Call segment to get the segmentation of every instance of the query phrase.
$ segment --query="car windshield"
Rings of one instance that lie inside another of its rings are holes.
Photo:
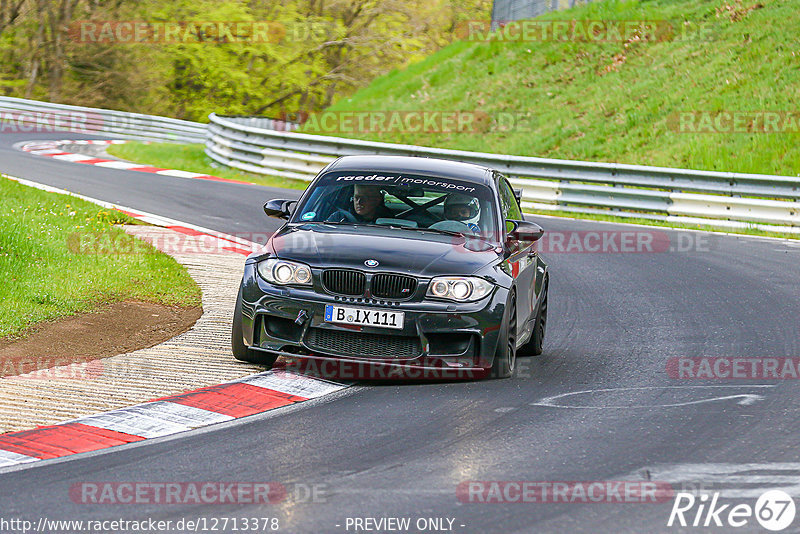
[[[483,185],[451,178],[429,177],[403,174],[338,172],[326,175],[317,182],[305,200],[294,212],[291,222],[326,222],[389,226],[413,229],[427,229],[488,237],[496,234],[496,209],[491,190]]]

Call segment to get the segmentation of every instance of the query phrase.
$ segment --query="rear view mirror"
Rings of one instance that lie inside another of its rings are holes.
[[[523,190],[520,188],[516,188],[518,189],[513,189],[513,193],[516,200],[519,206],[521,207]]]
[[[400,195],[406,197],[425,197],[425,190],[420,187],[415,187],[405,184],[397,186],[389,190],[387,189],[388,192],[393,195]]]
[[[288,219],[292,212],[292,208],[291,204],[296,204],[297,200],[279,199],[272,199],[265,203],[263,208],[267,216],[283,219]]]

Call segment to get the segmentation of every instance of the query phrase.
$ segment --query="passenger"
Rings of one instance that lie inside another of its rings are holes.
[[[477,198],[466,195],[455,193],[451,193],[446,198],[444,204],[444,215],[446,219],[461,222],[465,224],[475,233],[479,233],[480,229],[477,223],[480,217],[480,206]]]

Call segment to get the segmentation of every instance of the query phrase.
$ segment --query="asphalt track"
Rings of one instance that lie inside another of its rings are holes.
[[[543,253],[551,271],[550,318],[543,356],[521,360],[517,375],[507,380],[454,383],[364,384],[330,400],[94,454],[81,455],[0,474],[0,518],[112,520],[278,517],[281,532],[356,532],[346,518],[410,517],[413,525],[418,518],[441,517],[454,519],[452,532],[666,532],[672,501],[659,504],[513,503],[472,503],[459,501],[455,490],[464,481],[573,481],[632,480],[686,464],[791,464],[799,462],[800,392],[797,380],[675,380],[666,371],[670,357],[800,357],[800,249],[780,241],[666,231],[672,245],[690,250],[649,253]],[[260,204],[274,196],[296,196],[297,192],[101,168],[38,157],[15,150],[13,143],[54,135],[3,135],[0,143],[1,172],[228,233],[265,232],[277,226],[263,215]],[[200,481],[281,482],[291,494],[279,504],[148,504],[98,505],[73,503],[68,489],[78,482],[173,482]],[[633,227],[534,217],[549,233],[583,231],[619,232]],[[705,481],[685,467],[689,481],[722,488],[726,481]],[[778,480],[768,466],[764,487],[780,486]],[[317,487],[317,499],[303,499],[304,488]],[[764,531],[753,521],[738,532]],[[577,391],[590,392],[548,401],[542,400]]]

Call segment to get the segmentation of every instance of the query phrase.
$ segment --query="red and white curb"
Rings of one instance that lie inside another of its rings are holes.
[[[130,162],[97,157],[89,155],[70,152],[61,147],[72,145],[104,145],[125,144],[126,140],[60,140],[56,141],[34,141],[25,143],[20,146],[21,150],[35,155],[47,157],[58,160],[91,165],[108,168],[151,173],[179,178],[196,179],[247,184],[248,182],[224,178],[211,175],[174,169],[167,169]]]
[[[22,468],[33,462],[64,457],[75,454],[101,450],[116,446],[165,436],[261,413],[325,396],[350,386],[277,369],[240,378],[221,384],[192,389],[146,402],[97,414],[84,415],[60,423],[57,414],[36,428],[0,434],[0,470]],[[172,230],[197,241],[196,236],[202,236],[215,242],[214,248],[230,255],[245,255],[261,249],[261,245],[238,237],[81,195],[35,182],[4,175],[7,179],[42,190],[77,197],[107,208],[121,211],[144,222]],[[59,397],[53,388],[59,384],[17,380],[7,382],[17,387],[30,386],[31,402],[35,405],[42,395]],[[176,347],[158,349],[170,344],[178,346],[182,352],[196,348],[208,354],[209,349],[196,342],[190,345],[179,337],[146,351],[168,351]],[[74,400],[98,391],[92,382],[72,380],[79,384],[65,389]],[[172,369],[154,369],[153,381],[158,382],[160,371],[186,373],[185,364]],[[217,351],[226,364],[234,359],[226,347]],[[215,360],[208,360],[208,364],[219,373],[223,372],[222,365]],[[216,316],[209,321],[215,329],[223,323]],[[135,392],[140,387],[130,381],[124,387]],[[114,358],[133,357],[136,353],[100,360],[113,363]],[[151,398],[160,395],[157,384]],[[137,393],[139,402],[149,397]],[[203,335],[218,338],[216,331]],[[211,263],[203,269],[216,271]],[[139,367],[132,367],[140,380]],[[147,230],[147,226],[135,226],[131,228]],[[204,318],[207,313],[204,294]],[[226,368],[225,373],[237,371]]]
[[[283,371],[268,371],[219,385],[207,387],[141,404],[81,418],[55,425],[43,426],[30,430],[0,435],[0,468],[99,450],[134,442],[171,435],[190,430],[257,414],[331,394],[348,386]]]

